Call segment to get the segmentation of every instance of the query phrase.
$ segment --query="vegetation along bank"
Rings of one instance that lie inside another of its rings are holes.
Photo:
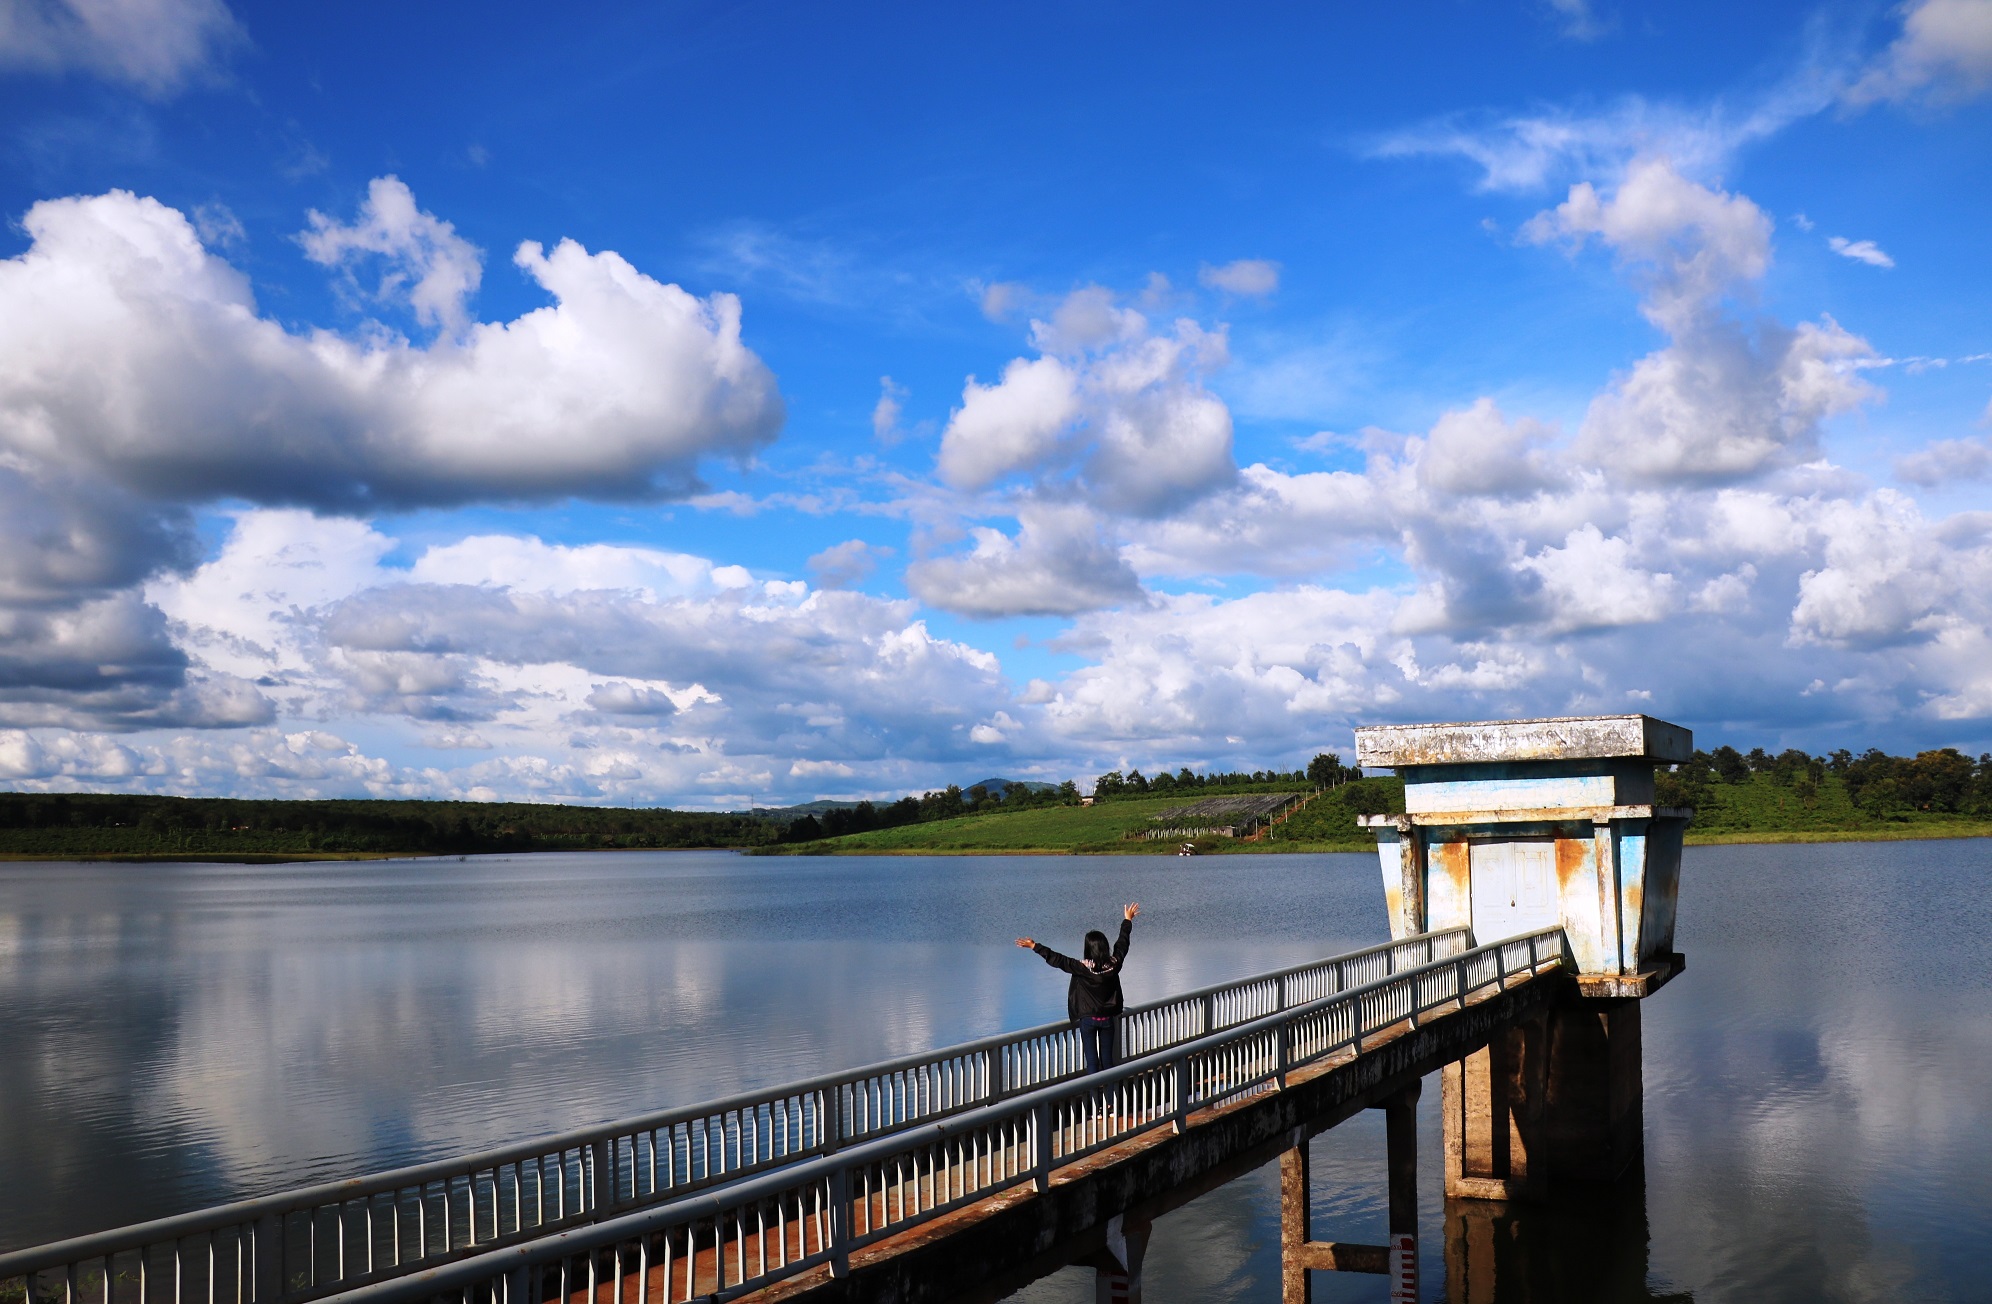
[[[1280,813],[1237,837],[1186,836],[1203,853],[1369,850],[1374,845],[1357,816],[1403,811],[1403,785],[1392,776],[1370,777],[1325,753],[1300,771],[1119,773],[1100,775],[1090,799],[1073,785],[1027,784],[995,779],[964,789],[955,785],[889,803],[819,801],[802,807],[722,813],[518,803],[346,800],[308,801],[202,799],[114,794],[0,793],[0,858],[264,860],[610,849],[736,848],[764,854],[1159,853],[1177,848],[1173,830],[1207,827],[1196,808],[1237,808],[1241,803],[1208,800],[1254,793],[1291,795],[1301,801],[1259,803]],[[1696,808],[1689,843],[1821,841],[1992,835],[1992,756],[1968,757],[1951,748],[1901,758],[1881,753],[1740,752],[1725,745],[1658,776],[1659,803]]]

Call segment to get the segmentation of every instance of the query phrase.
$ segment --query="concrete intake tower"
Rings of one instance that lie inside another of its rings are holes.
[[[1442,1071],[1447,1196],[1456,1198],[1531,1199],[1562,1181],[1613,1180],[1641,1153],[1642,1065],[1639,1004],[1685,966],[1673,943],[1683,835],[1693,811],[1655,806],[1655,764],[1686,762],[1693,752],[1690,730],[1643,715],[1369,726],[1355,730],[1359,765],[1394,768],[1405,783],[1405,814],[1365,817],[1377,840],[1392,935],[1398,939],[1449,927],[1470,927],[1477,945],[1557,924],[1563,927],[1577,976],[1567,1000],[1498,1034],[1488,1046]]]

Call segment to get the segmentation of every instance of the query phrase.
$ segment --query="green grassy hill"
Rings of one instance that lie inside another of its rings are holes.
[[[757,849],[760,854],[883,854],[1014,853],[1169,854],[1179,845],[1174,840],[1136,841],[1123,835],[1151,826],[1149,816],[1193,798],[1178,796],[1109,801],[1090,807],[1057,807],[1016,812],[989,811],[958,818],[818,841]],[[1690,844],[1992,836],[1992,821],[1965,815],[1909,809],[1875,815],[1852,804],[1843,779],[1831,774],[1811,784],[1785,782],[1768,773],[1756,773],[1736,783],[1714,782],[1693,790],[1698,815],[1687,836]],[[1196,844],[1203,853],[1366,851],[1374,849],[1374,836],[1356,823],[1358,813],[1402,813],[1403,785],[1395,777],[1378,777],[1343,785],[1317,795],[1261,842],[1202,837]]]
[[[990,811],[946,820],[758,850],[759,854],[1024,853],[1172,854],[1179,844],[1175,839],[1143,840],[1125,838],[1126,833],[1152,828],[1151,815],[1216,793],[1200,792],[1184,795],[1107,801],[1093,806],[1050,807],[1016,812]],[[1354,822],[1357,810],[1402,811],[1402,784],[1387,777],[1347,784],[1318,796],[1273,830],[1266,841],[1247,843],[1219,837],[1195,839],[1203,852],[1370,850],[1374,839]]]
[[[1756,773],[1739,782],[1712,782],[1687,794],[1697,813],[1686,840],[1692,845],[1743,842],[1878,840],[1992,835],[1992,821],[1964,814],[1901,808],[1881,815],[1857,808],[1849,798],[1846,784],[1839,776],[1828,774],[1813,784],[1782,782],[1769,773]]]

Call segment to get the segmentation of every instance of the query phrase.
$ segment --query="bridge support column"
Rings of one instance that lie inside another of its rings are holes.
[[[1307,1134],[1297,1129],[1292,1146],[1281,1155],[1282,1304],[1312,1304],[1310,1271],[1351,1271],[1385,1275],[1389,1279],[1391,1304],[1403,1301],[1413,1304],[1418,1300],[1416,1104],[1421,1086],[1416,1081],[1384,1104],[1388,1179],[1388,1239],[1385,1246],[1312,1241],[1310,1231],[1310,1161]]]
[[[1551,1013],[1542,1133],[1548,1168],[1555,1179],[1600,1182],[1619,1179],[1640,1155],[1643,1147],[1643,1076],[1640,1001],[1632,998],[1578,998]]]
[[[1522,1200],[1541,1198],[1545,1181],[1541,1118],[1546,1086],[1548,1024],[1540,1017],[1498,1032],[1486,1048],[1441,1070],[1445,1195],[1450,1199]]]
[[[1385,1105],[1388,1173],[1389,1171],[1387,1270],[1390,1304],[1418,1304],[1416,1104],[1422,1085],[1416,1081]]]
[[[1496,1035],[1486,1048],[1442,1070],[1446,1195],[1451,1199],[1536,1200],[1547,1198],[1551,1182],[1615,1180],[1641,1151],[1643,1113],[1639,1002],[1629,998],[1598,999],[1573,995],[1555,1009]]]

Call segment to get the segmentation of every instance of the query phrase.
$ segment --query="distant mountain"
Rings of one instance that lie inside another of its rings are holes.
[[[1046,782],[1012,780],[993,776],[976,784],[968,784],[961,786],[964,793],[977,786],[982,786],[991,792],[1005,794],[1012,786],[1034,792],[1054,790],[1060,785]]]
[[[755,819],[786,824],[805,815],[819,815],[831,809],[853,809],[860,803],[853,801],[819,799],[808,803],[776,808],[755,807],[748,811],[740,813]]]
[[[859,803],[855,801],[819,799],[811,802],[782,807],[755,807],[745,812],[735,812],[759,820],[784,824],[807,815],[820,815],[831,809],[854,809]],[[1006,794],[1013,787],[1035,792],[1055,789],[1059,785],[1038,781],[1026,781],[992,777],[975,784],[962,785],[964,800],[969,790],[976,786],[985,786],[991,793]],[[891,804],[892,798],[875,800],[874,805],[881,808]]]

